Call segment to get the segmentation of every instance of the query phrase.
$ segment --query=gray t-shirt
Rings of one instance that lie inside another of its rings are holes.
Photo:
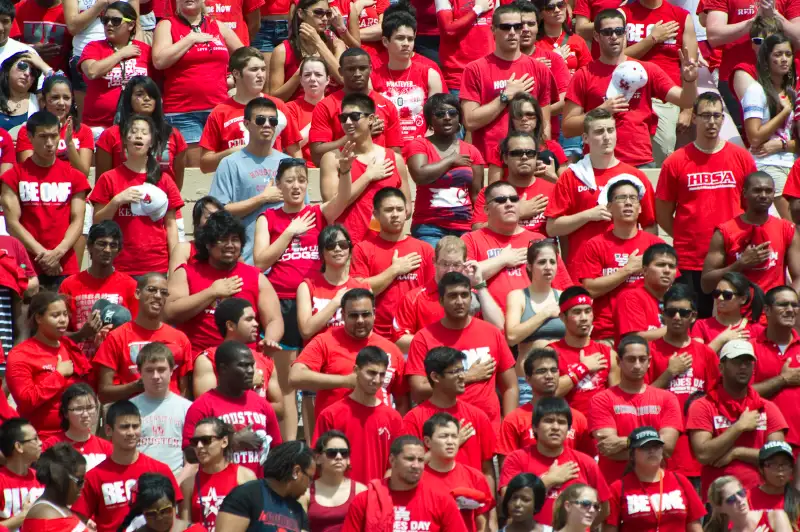
[[[182,435],[185,417],[188,410],[191,405],[190,401],[170,391],[164,399],[154,399],[143,394],[138,395],[130,400],[139,408],[142,418],[142,433],[138,449],[149,457],[160,461],[172,469],[173,473],[177,475],[183,467],[184,462],[182,448]]]
[[[275,185],[275,180],[279,163],[282,159],[289,158],[286,154],[273,150],[269,156],[265,157],[256,156],[247,151],[247,147],[226,157],[221,161],[212,181],[210,195],[216,198],[224,204],[246,200],[261,194],[267,187]],[[253,241],[257,217],[266,209],[275,208],[281,206],[282,202],[265,205],[241,218],[246,228],[247,241],[241,253],[248,264],[253,264]]]

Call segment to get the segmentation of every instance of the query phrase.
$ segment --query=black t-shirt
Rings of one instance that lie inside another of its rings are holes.
[[[309,530],[307,515],[297,500],[282,497],[271,489],[264,480],[253,480],[236,487],[226,496],[221,507],[220,511],[250,519],[250,525],[247,529],[248,532],[300,532]]]

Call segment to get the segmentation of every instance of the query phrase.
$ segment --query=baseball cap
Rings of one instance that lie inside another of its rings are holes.
[[[635,429],[630,433],[628,438],[629,446],[631,449],[640,448],[649,443],[653,442],[657,442],[663,445],[664,441],[660,437],[657,431],[651,426],[643,426]]]
[[[105,299],[100,299],[92,306],[92,311],[99,310],[103,325],[112,325],[112,330],[132,320],[132,315],[128,309],[118,304],[112,303]]]
[[[753,346],[749,341],[742,339],[736,339],[728,341],[724,344],[720,351],[719,356],[720,361],[727,359],[734,359],[744,355],[747,355],[755,359],[755,355]]]
[[[148,216],[154,221],[158,221],[164,217],[168,209],[168,199],[166,193],[155,185],[147,183],[134,187],[142,193],[143,197],[141,201],[131,204],[131,211],[134,216]]]
[[[759,463],[763,462],[768,459],[778,454],[783,453],[788,455],[794,463],[794,457],[792,447],[787,443],[783,441],[769,441],[759,450],[758,459]]]
[[[617,66],[612,74],[612,78],[606,93],[606,98],[610,99],[619,96],[623,96],[627,102],[631,100],[636,91],[645,86],[648,81],[648,75],[642,64],[636,61],[625,61]]]

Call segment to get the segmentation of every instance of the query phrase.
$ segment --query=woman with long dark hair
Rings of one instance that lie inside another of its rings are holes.
[[[224,209],[224,205],[218,200],[212,196],[205,196],[196,201],[192,209],[192,221],[195,234],[203,226],[210,215]],[[170,255],[169,270],[170,275],[180,265],[193,261],[196,251],[194,240],[178,243],[172,250]]]
[[[751,326],[759,323],[762,315],[764,303],[764,295],[760,288],[739,272],[726,272],[711,294],[714,301],[715,312],[712,317],[697,320],[693,327],[691,335],[705,343],[717,353],[727,341],[735,339],[749,339]]]
[[[793,528],[786,513],[782,510],[752,510],[749,503],[747,490],[743,488],[739,480],[733,476],[722,476],[713,481],[709,488],[707,501],[712,510],[703,532],[791,532]]]
[[[303,59],[310,56],[319,56],[324,62],[331,77],[326,93],[329,94],[339,89],[343,80],[339,72],[339,57],[347,46],[330,29],[331,19],[334,13],[327,0],[299,0],[290,24],[289,38],[275,48],[270,59],[269,92],[272,96],[288,101],[298,98],[302,95],[302,88],[300,84],[300,66]]]
[[[60,443],[42,452],[35,465],[37,481],[44,486],[44,492],[29,509],[21,528],[21,532],[73,532],[85,529],[80,518],[70,510],[70,506],[77,500],[83,487],[85,474],[88,470],[85,458],[71,446],[65,443]]]
[[[601,506],[595,489],[585,484],[576,483],[569,486],[560,493],[554,505],[553,514],[553,532],[585,532],[593,527],[596,518],[600,511]]]
[[[540,478],[533,473],[523,473],[516,476],[508,483],[501,505],[502,513],[506,518],[506,525],[500,532],[543,532],[545,524],[535,522],[534,515],[540,511],[543,506],[547,496],[545,487]]]
[[[169,268],[169,255],[178,243],[178,229],[175,216],[176,210],[183,206],[183,200],[171,177],[162,171],[156,155],[163,151],[164,142],[150,116],[136,115],[131,118],[122,132],[127,158],[121,165],[101,175],[88,199],[94,206],[94,223],[110,219],[116,221],[122,229],[125,237],[122,250],[116,260],[115,267],[121,272],[136,276],[152,272],[166,273]],[[121,217],[119,208],[129,204],[130,214]]]
[[[791,445],[782,441],[767,442],[760,450],[758,456],[759,470],[765,482],[750,491],[750,503],[753,510],[769,510],[780,509],[786,512],[790,522],[795,524],[800,522],[800,492],[793,484],[793,473],[795,461]]]
[[[41,71],[32,60],[32,55],[26,52],[18,52],[5,59],[0,66],[0,128],[4,129],[9,132],[15,140],[18,136],[19,129],[32,114],[39,110],[39,104],[36,96],[37,84]]]
[[[171,480],[159,473],[144,473],[139,478],[135,488],[135,497],[132,498],[129,512],[118,529],[118,532],[126,532],[139,516],[144,518],[144,524],[135,528],[133,532],[203,532],[207,530],[202,524],[193,524],[189,521],[177,518],[177,508],[175,489]]]

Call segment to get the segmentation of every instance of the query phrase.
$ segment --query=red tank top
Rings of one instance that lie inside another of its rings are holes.
[[[756,530],[760,532],[772,532],[775,530],[771,526],[769,520],[770,511],[764,510],[766,511],[762,511],[761,519],[759,521],[756,526]],[[763,526],[763,529],[759,528]]]
[[[352,277],[348,278],[344,285],[338,286],[330,284],[321,272],[314,272],[304,280],[308,287],[311,299],[312,307],[312,315],[316,314],[327,306],[328,304],[342,288],[352,289],[355,288],[361,288],[370,289],[369,284]],[[338,327],[344,325],[340,307],[334,315],[327,323],[324,329],[320,330],[317,334],[320,334],[333,327]]]
[[[89,530],[77,516],[73,514],[67,517],[48,519],[32,519],[34,518],[25,519],[20,529],[23,532],[81,532]]]
[[[235,464],[228,464],[226,468],[214,474],[205,473],[201,470],[198,470],[195,480],[191,501],[191,521],[195,523],[202,523],[209,532],[215,532],[215,523],[218,512],[226,495],[238,485],[237,479],[238,471],[240,466]]]
[[[284,82],[288,81],[300,67],[301,60],[295,52],[288,39],[280,43],[285,49],[284,76]],[[340,84],[334,80],[333,76],[330,76],[330,80],[325,92],[326,96],[342,88]],[[301,85],[298,85],[295,93],[285,100],[286,102],[300,98],[304,95],[304,91]]]
[[[311,482],[309,504],[307,513],[309,524],[309,528],[315,532],[339,532],[342,528],[351,503],[355,496],[356,481],[350,480],[350,492],[347,500],[341,505],[334,507],[323,506],[317,503],[315,493],[315,482]]]
[[[242,290],[234,296],[248,301],[257,312],[258,306],[258,298],[259,292],[258,285],[261,272],[253,266],[238,262],[232,270],[227,271],[219,270],[211,266],[206,262],[196,262],[192,264],[183,264],[177,268],[186,270],[187,282],[190,295],[196,294],[208,288],[218,279],[239,276],[243,282]],[[211,347],[220,345],[223,340],[215,324],[214,315],[215,309],[220,300],[218,299],[205,309],[189,320],[178,325],[178,329],[184,332],[191,342],[193,355]]]

